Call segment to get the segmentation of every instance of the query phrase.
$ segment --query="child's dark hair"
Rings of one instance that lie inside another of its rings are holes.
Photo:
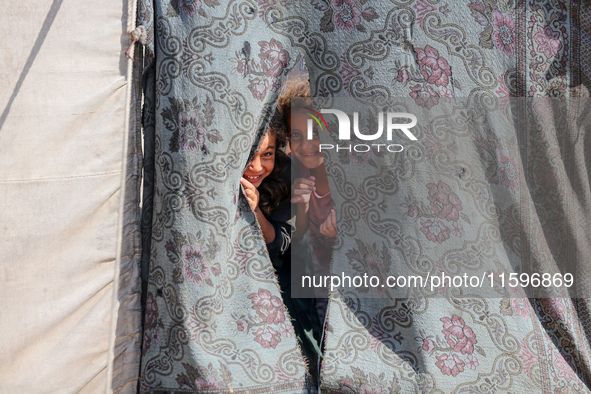
[[[287,133],[285,125],[282,120],[282,115],[278,109],[270,121],[267,133],[274,133],[276,141],[275,162],[273,171],[263,180],[258,189],[260,197],[259,203],[259,207],[266,216],[270,216],[274,210],[284,198],[289,197],[289,189],[285,182],[281,176],[282,172],[290,162],[290,158],[283,150],[287,144]]]

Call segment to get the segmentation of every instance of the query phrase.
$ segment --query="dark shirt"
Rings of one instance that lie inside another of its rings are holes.
[[[305,271],[304,266],[306,262],[311,262],[311,258],[301,258],[302,253],[308,251],[309,257],[308,245],[302,243],[300,239],[296,246],[296,268],[295,277],[292,277],[292,257],[291,238],[292,232],[295,228],[295,212],[290,201],[291,197],[291,165],[287,165],[280,175],[290,191],[273,211],[271,215],[265,216],[272,225],[275,231],[275,239],[266,245],[272,263],[275,269],[283,300],[289,312],[297,339],[310,368],[313,379],[318,379],[317,373],[321,357],[320,345],[321,327],[316,310],[316,300],[312,298],[292,298],[292,280],[296,280]],[[298,250],[303,246],[305,246],[305,250]],[[294,164],[292,159],[289,164]]]
[[[283,256],[289,249],[291,242],[292,225],[290,224],[293,222],[292,218],[291,205],[289,196],[282,200],[279,205],[275,208],[270,216],[265,216],[275,230],[275,239],[270,243],[266,244],[270,258],[272,258]]]
[[[288,192],[284,199],[282,199],[277,207],[272,212],[270,216],[264,215],[271,224],[275,231],[275,239],[270,243],[266,244],[269,255],[276,269],[280,268],[284,265],[289,265],[290,257],[290,249],[292,232],[295,227],[295,211],[292,210],[290,199],[291,199],[291,159],[280,173],[279,176],[288,188]]]

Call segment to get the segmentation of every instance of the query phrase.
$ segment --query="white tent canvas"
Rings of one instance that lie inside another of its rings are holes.
[[[140,316],[138,271],[135,267],[137,246],[139,152],[135,135],[136,92],[131,89],[133,62],[124,56],[129,44],[128,8],[133,13],[133,3],[109,0],[99,3],[53,0],[5,3],[0,18],[0,33],[4,37],[0,58],[0,336],[0,393],[55,393],[78,392],[134,392],[137,386]],[[120,314],[126,314],[125,325],[118,324]]]

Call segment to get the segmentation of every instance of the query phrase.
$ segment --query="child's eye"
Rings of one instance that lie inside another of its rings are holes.
[[[274,154],[274,152],[267,152],[262,155],[264,157],[272,157]]]
[[[299,139],[301,136],[302,135],[298,132],[292,132],[291,137],[293,139]]]

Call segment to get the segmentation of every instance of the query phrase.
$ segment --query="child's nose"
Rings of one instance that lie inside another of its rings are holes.
[[[302,142],[302,147],[305,148],[309,148],[312,144],[313,146],[313,144],[312,140],[308,140],[307,138],[304,138]]]
[[[253,172],[258,172],[262,170],[261,162],[260,158],[256,157],[251,161],[250,167]]]

